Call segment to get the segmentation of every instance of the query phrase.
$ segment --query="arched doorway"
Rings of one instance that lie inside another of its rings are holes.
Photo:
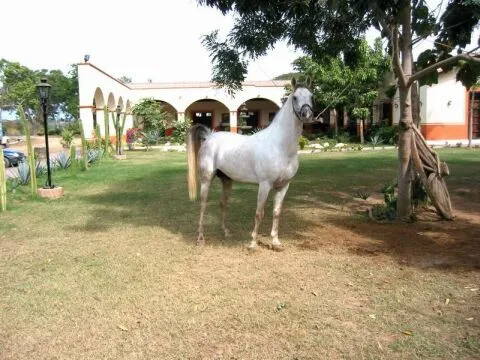
[[[191,119],[193,124],[202,124],[212,129],[219,130],[223,130],[224,124],[228,120],[229,110],[224,104],[217,100],[211,99],[203,99],[196,101],[189,105],[184,113]]]

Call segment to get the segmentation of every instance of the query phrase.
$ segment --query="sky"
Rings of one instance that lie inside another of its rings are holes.
[[[225,36],[234,23],[232,17],[223,15],[216,9],[198,6],[195,0],[119,0],[113,1],[91,0],[74,1],[62,0],[3,0],[1,8],[1,23],[3,29],[13,29],[7,33],[3,32],[0,44],[0,58],[16,62],[35,70],[45,68],[50,70],[57,69],[68,72],[70,64],[82,62],[85,54],[90,54],[90,62],[115,77],[128,76],[135,82],[146,82],[149,78],[154,82],[187,81],[209,81],[211,77],[211,60],[207,51],[201,43],[201,36],[219,28],[221,36]],[[267,55],[250,65],[247,80],[267,80],[284,73],[292,71],[291,61],[302,55],[282,43]],[[35,23],[41,23],[38,28]]]
[[[66,73],[72,64],[82,62],[85,54],[90,54],[90,62],[115,77],[128,76],[135,82],[146,82],[150,79],[156,82],[210,81],[212,65],[209,54],[201,43],[201,36],[220,29],[220,36],[225,36],[233,24],[232,16],[224,16],[216,9],[198,6],[195,0],[119,0],[113,1],[91,0],[74,1],[62,0],[2,0],[0,21],[3,29],[11,29],[3,32],[0,44],[0,58],[17,62],[32,69],[59,69]],[[267,55],[250,64],[247,80],[267,80],[292,71],[291,63],[302,54],[283,43],[279,43]],[[433,9],[438,0],[428,0],[429,7]],[[369,31],[366,38],[371,41],[376,35]],[[417,45],[415,51],[419,52],[424,46]],[[432,46],[426,42],[425,46]]]

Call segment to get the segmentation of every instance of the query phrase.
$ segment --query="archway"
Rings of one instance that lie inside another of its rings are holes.
[[[249,130],[261,129],[267,127],[271,122],[279,109],[279,106],[269,99],[257,97],[245,101],[238,106],[237,110],[239,121],[239,129],[243,128]]]
[[[199,123],[203,124],[212,129],[219,130],[225,130],[229,125],[229,109],[220,101],[213,99],[202,99],[196,101],[189,105],[185,111],[185,115],[191,119],[193,124]]]

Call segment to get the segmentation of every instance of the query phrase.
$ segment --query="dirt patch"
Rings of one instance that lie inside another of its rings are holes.
[[[418,210],[418,220],[407,225],[399,222],[379,222],[372,220],[366,220],[368,208],[378,203],[379,199],[360,200],[356,199],[343,207],[345,213],[358,214],[358,218],[333,216],[321,208],[314,209],[311,214],[312,219],[327,217],[328,221],[325,225],[314,227],[305,235],[305,239],[298,244],[299,248],[313,250],[341,247],[351,253],[361,256],[377,256],[381,254],[388,254],[395,257],[399,263],[417,266],[423,268],[451,268],[480,269],[480,214],[476,203],[467,203],[458,197],[453,196],[452,201],[455,217],[454,221],[441,220],[432,207],[425,207]],[[456,210],[456,206],[461,207],[461,210]]]
[[[59,152],[65,150],[61,142],[61,137],[57,136],[48,136],[49,146],[49,152],[53,154],[54,153]],[[20,138],[16,139],[14,138],[9,146],[9,148],[21,151],[27,154],[27,146],[26,142],[24,138]],[[42,136],[32,136],[31,139],[32,145],[34,148],[38,147],[42,148],[45,147],[45,138]],[[79,143],[78,141],[75,143]]]

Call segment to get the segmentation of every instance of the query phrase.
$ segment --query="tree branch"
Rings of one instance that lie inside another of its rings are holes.
[[[400,58],[399,46],[398,29],[396,25],[394,25],[391,32],[392,36],[391,40],[392,44],[392,56],[393,66],[400,83],[404,88],[407,84],[407,80],[404,72],[402,66]]]
[[[390,39],[392,35],[392,34],[387,22],[387,18],[379,7],[377,3],[378,2],[373,2],[372,7],[374,14],[375,18],[379,23],[381,25],[382,29],[386,34]]]
[[[459,61],[462,60],[480,63],[480,58],[473,57],[469,55],[465,54],[459,54],[449,58],[436,63],[413,74],[408,81],[407,86],[410,86],[413,82],[418,80],[439,68],[446,66]]]

